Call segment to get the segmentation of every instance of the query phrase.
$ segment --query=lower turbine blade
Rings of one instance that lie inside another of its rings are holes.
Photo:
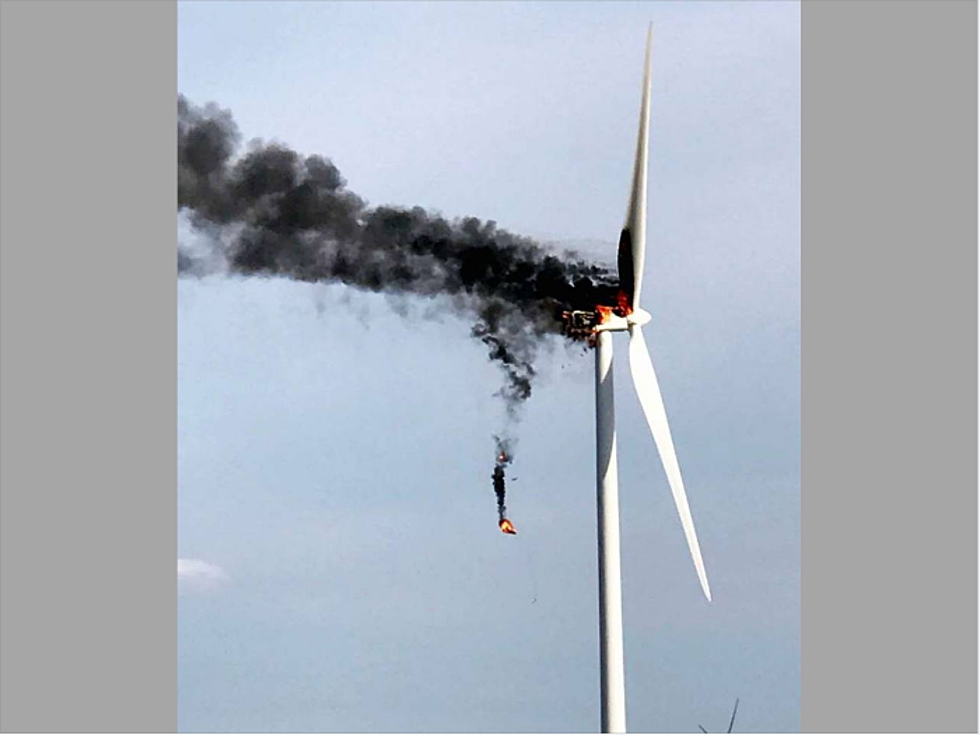
[[[695,529],[676,455],[656,374],[640,326],[630,326],[629,362],[634,384],[645,416],[654,438],[672,493],[694,564],[705,596],[710,601],[711,595]]]

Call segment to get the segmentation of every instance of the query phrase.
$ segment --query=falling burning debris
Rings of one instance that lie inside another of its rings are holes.
[[[512,462],[513,458],[511,447],[512,441],[495,436],[496,448],[495,466],[492,474],[494,491],[496,496],[500,531],[506,534],[516,535],[517,531],[513,524],[506,516],[506,506],[505,502],[506,488],[506,467]]]

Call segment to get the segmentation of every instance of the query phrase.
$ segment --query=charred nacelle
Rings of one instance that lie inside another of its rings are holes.
[[[578,310],[561,312],[564,325],[564,334],[571,339],[582,340],[593,342],[596,334],[601,331],[625,331],[634,325],[643,325],[650,321],[650,314],[642,309],[638,309],[624,314],[619,307],[600,306],[594,311]]]
[[[594,311],[574,310],[576,311],[563,311],[562,316],[564,323],[564,332],[566,336],[572,339],[587,340],[592,337],[600,320],[600,316],[598,312]]]

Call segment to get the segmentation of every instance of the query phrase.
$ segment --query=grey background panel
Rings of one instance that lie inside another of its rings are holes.
[[[804,168],[804,319],[806,327],[806,378],[802,386],[804,425],[802,725],[807,732],[976,732],[977,652],[977,300],[977,5],[969,2],[807,3],[803,6]]]
[[[2,261],[0,265],[2,312],[2,535],[2,728],[6,731],[172,731],[176,726],[175,477],[175,291],[174,287],[175,129],[174,123],[176,6],[172,3],[2,3]]]

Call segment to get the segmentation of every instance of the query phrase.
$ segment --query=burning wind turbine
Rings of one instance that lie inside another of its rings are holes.
[[[539,343],[555,334],[586,342],[596,350],[596,410],[602,731],[625,732],[618,485],[612,361],[612,332],[629,333],[629,365],[637,395],[659,453],[703,592],[710,602],[711,594],[656,375],[641,329],[652,317],[640,307],[645,250],[650,74],[652,27],[648,30],[637,146],[627,214],[618,245],[618,277],[608,268],[586,262],[571,253],[560,254],[472,217],[450,221],[419,208],[370,207],[346,186],[336,166],[322,156],[303,156],[278,143],[253,142],[244,156],[235,157],[240,137],[229,113],[212,105],[199,109],[178,95],[178,206],[209,245],[203,253],[178,245],[178,274],[187,278],[222,270],[246,276],[274,276],[309,282],[334,282],[373,292],[445,297],[446,306],[476,319],[471,334],[486,346],[489,358],[502,368],[505,380],[500,392],[512,421],[531,392]],[[513,456],[507,446],[498,442],[493,478],[501,532],[517,533],[505,513],[505,471]]]

